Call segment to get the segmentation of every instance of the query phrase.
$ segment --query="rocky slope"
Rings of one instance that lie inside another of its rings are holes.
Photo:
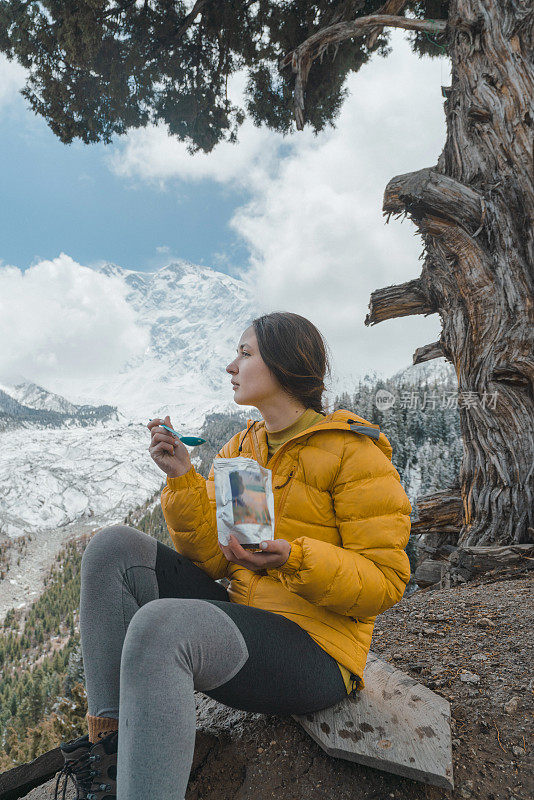
[[[293,718],[246,713],[217,703],[202,693],[197,693],[197,733],[195,755],[186,800],[371,800],[437,800],[443,798],[472,800],[530,800],[534,795],[532,752],[534,729],[533,678],[531,670],[534,654],[533,626],[534,614],[532,572],[517,570],[506,579],[496,576],[446,589],[417,591],[377,619],[371,650],[451,702],[455,790],[451,792],[326,755]],[[27,795],[27,800],[49,800],[53,795],[54,780]]]

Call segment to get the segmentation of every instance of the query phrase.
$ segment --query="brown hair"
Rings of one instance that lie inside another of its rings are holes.
[[[297,314],[289,312],[274,312],[258,317],[252,321],[261,357],[269,369],[287,393],[307,408],[312,408],[317,412],[328,413],[323,406],[322,394],[325,390],[324,379],[326,373],[330,376],[330,363],[327,353],[327,345],[317,328],[307,319]]]

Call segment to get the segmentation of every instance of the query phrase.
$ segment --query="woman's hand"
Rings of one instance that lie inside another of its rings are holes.
[[[147,425],[151,433],[151,443],[148,449],[152,458],[159,468],[170,477],[178,477],[188,472],[192,465],[189,454],[184,444],[176,437],[164,428],[158,426],[162,423],[172,428],[170,417],[166,416],[164,420],[156,419],[151,420]]]
[[[263,553],[253,553],[243,548],[234,535],[230,535],[230,540],[228,545],[224,546],[219,541],[219,546],[228,561],[236,563],[253,571],[258,571],[263,569],[276,568],[281,566],[288,560],[291,550],[291,545],[287,540],[281,539],[269,540],[264,543],[267,545]]]

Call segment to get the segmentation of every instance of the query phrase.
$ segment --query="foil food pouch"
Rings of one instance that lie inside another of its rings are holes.
[[[241,545],[247,549],[258,549],[261,541],[274,539],[274,499],[272,487],[272,471],[261,465],[252,458],[241,456],[233,458],[215,458],[213,463],[216,504],[216,516],[218,539],[222,545],[228,545],[230,533],[234,535]]]

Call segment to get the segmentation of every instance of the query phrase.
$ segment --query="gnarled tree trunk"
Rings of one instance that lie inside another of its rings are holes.
[[[304,93],[311,64],[327,47],[353,37],[367,36],[369,48],[383,27],[447,34],[452,65],[452,86],[441,88],[446,100],[447,142],[436,166],[394,178],[386,187],[383,208],[385,214],[409,214],[424,238],[426,257],[420,278],[373,292],[365,325],[400,316],[439,313],[444,326],[439,340],[416,349],[414,364],[444,355],[455,365],[459,387],[459,406],[464,455],[460,473],[462,517],[458,542],[459,547],[529,543],[534,523],[534,384],[533,321],[534,194],[532,153],[533,127],[534,54],[533,39],[534,11],[532,0],[450,0],[448,20],[422,20],[398,16],[404,0],[388,0],[376,14],[334,24],[313,34],[280,62],[281,67],[291,65],[295,75],[294,112],[298,130],[304,125]]]
[[[534,526],[534,401],[533,306],[534,196],[532,155],[534,114],[532,103],[534,94],[533,9],[531,0],[451,0],[448,25],[453,85],[443,88],[448,137],[437,166],[394,178],[385,189],[384,213],[408,213],[424,237],[426,256],[420,279],[372,293],[366,324],[375,324],[383,319],[417,313],[440,313],[443,325],[440,340],[416,351],[413,363],[443,355],[455,365],[459,387],[459,410],[464,453],[460,476],[463,511],[459,546],[529,543],[528,528]]]

